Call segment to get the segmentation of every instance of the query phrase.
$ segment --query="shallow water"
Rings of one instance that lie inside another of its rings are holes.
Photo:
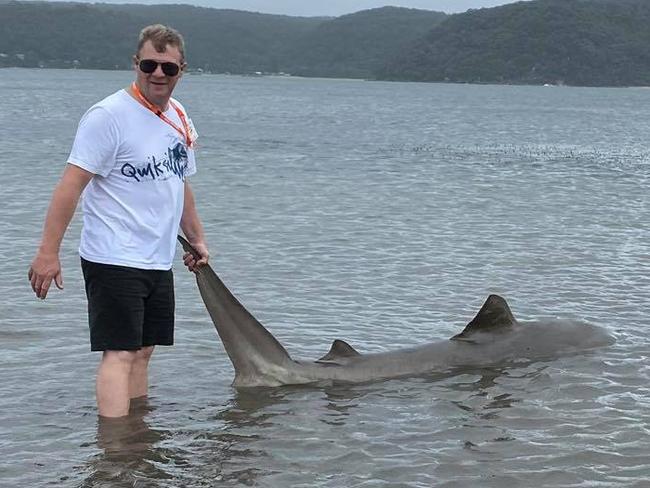
[[[94,401],[94,373],[99,356],[89,352],[83,288],[77,253],[80,220],[76,217],[62,246],[65,292],[53,291],[44,303],[35,299],[25,279],[52,190],[62,170],[79,117],[91,103],[130,83],[131,73],[0,69],[0,138],[3,148],[0,252],[4,260],[0,336],[0,477],[2,486],[99,486],[430,487],[613,487],[650,486],[650,369],[646,311],[650,302],[650,272],[648,188],[650,169],[648,90],[375,83],[339,80],[187,76],[177,90],[200,132],[199,174],[192,179],[217,271],[233,291],[296,358],[320,358],[338,337],[366,353],[448,338],[461,330],[491,292],[505,296],[520,319],[564,318],[585,320],[608,329],[617,339],[615,346],[570,357],[367,384],[237,391],[229,386],[234,373],[200,300],[193,278],[177,264],[177,346],[157,351],[152,363],[150,399],[121,422],[98,422]]]

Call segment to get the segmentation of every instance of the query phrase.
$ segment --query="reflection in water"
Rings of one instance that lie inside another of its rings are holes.
[[[367,414],[367,405],[382,401],[385,406],[395,400],[395,410],[387,409],[399,417],[402,404],[412,397],[414,401],[421,401],[423,392],[430,390],[448,397],[448,401],[464,412],[465,420],[457,425],[465,448],[488,455],[482,444],[514,440],[508,434],[493,428],[492,422],[502,411],[523,400],[513,392],[503,390],[503,381],[515,374],[535,378],[546,368],[542,364],[512,367],[457,369],[405,380],[398,379],[383,383],[311,385],[233,390],[233,397],[225,404],[196,408],[191,427],[186,418],[179,421],[179,427],[172,430],[152,429],[145,420],[151,409],[145,401],[135,405],[128,417],[120,419],[98,419],[97,445],[103,451],[88,462],[90,474],[81,487],[101,487],[256,486],[267,483],[271,486],[290,471],[295,461],[286,455],[286,445],[302,445],[316,457],[315,450],[328,457],[333,454],[327,449],[349,438],[346,425],[359,425],[359,417]],[[319,466],[318,461],[305,454],[306,465]]]
[[[198,411],[209,414],[201,423],[201,428],[187,427],[170,431],[151,428],[145,418],[153,411],[145,399],[132,404],[130,415],[117,419],[97,418],[97,445],[102,451],[87,462],[86,471],[90,472],[80,486],[84,488],[212,486],[216,483],[228,486],[254,486],[259,478],[270,474],[268,458],[272,455],[264,444],[285,420],[295,406],[296,395],[320,395],[319,390],[289,387],[285,388],[261,388],[237,391],[227,405],[214,412],[209,406]],[[178,424],[183,424],[187,419],[181,419]],[[278,415],[281,420],[273,421]]]
[[[548,366],[542,363],[525,362],[510,363],[497,367],[455,369],[449,376],[463,375],[472,377],[470,381],[464,378],[446,382],[445,386],[451,391],[456,391],[462,393],[462,400],[451,400],[454,405],[466,414],[462,426],[466,436],[471,437],[463,439],[463,448],[488,455],[493,451],[486,447],[494,443],[511,442],[517,440],[514,436],[500,428],[495,427],[504,410],[514,407],[519,403],[525,401],[526,395],[525,388],[519,391],[520,395],[516,395],[511,391],[504,391],[503,386],[510,378],[515,378],[524,385],[530,382],[523,379],[534,380],[544,375]],[[484,433],[477,437],[477,432]],[[488,436],[483,434],[489,433],[493,434]]]
[[[201,468],[193,473],[195,477],[230,486],[254,486],[258,478],[268,473],[262,467],[269,464],[261,461],[269,456],[265,449],[259,445],[259,441],[263,440],[266,432],[275,430],[273,419],[276,415],[283,413],[282,409],[273,411],[277,406],[289,402],[286,398],[287,390],[274,388],[258,388],[250,390],[235,390],[233,397],[224,408],[210,415],[207,422],[212,428],[206,431],[192,433],[194,439],[201,439],[201,443],[193,454],[193,461]]]
[[[159,442],[166,437],[166,432],[150,428],[144,417],[152,410],[145,399],[132,400],[131,410],[128,416],[114,419],[110,418],[98,417],[97,430],[97,446],[103,451],[89,460],[88,465],[91,473],[81,485],[83,487],[106,487],[117,488],[122,487],[147,486],[143,480],[162,480],[170,477],[160,466],[173,462],[177,464],[183,463],[178,449],[168,450],[158,447]]]
[[[288,403],[287,396],[294,388],[261,388],[242,389],[234,391],[234,396],[228,404],[226,408],[215,415],[215,418],[224,421],[226,425],[226,429],[255,426],[260,427],[264,425],[267,420],[271,418],[274,414],[264,411],[269,407],[277,404]]]
[[[326,418],[321,420],[327,423],[333,417],[337,419],[336,425],[342,425],[349,414],[349,410],[357,406],[356,400],[371,391],[366,385],[338,383],[325,385],[296,385],[279,387],[242,389],[237,391],[226,409],[220,412],[216,417],[226,422],[226,430],[237,429],[244,427],[262,427],[271,426],[273,417],[291,411],[300,401],[319,400],[317,410],[312,412],[316,419],[323,414]],[[277,408],[285,404],[287,409]]]
[[[456,374],[474,375],[480,377],[472,382],[463,381],[447,384],[451,389],[459,391],[471,393],[471,396],[467,397],[465,401],[457,401],[453,402],[457,407],[465,411],[470,412],[482,419],[490,419],[498,417],[498,409],[509,408],[523,399],[514,397],[511,393],[504,393],[494,396],[491,394],[490,390],[499,386],[498,381],[500,378],[509,377],[511,367],[499,367],[471,369],[464,369],[460,372],[455,370]],[[540,365],[540,369],[526,375],[537,375],[546,368]],[[480,398],[485,401],[476,402],[472,401]]]
[[[333,426],[341,426],[345,424],[349,417],[350,411],[360,404],[356,401],[366,393],[362,387],[355,387],[352,385],[336,384],[323,389],[327,403],[325,406],[326,412],[322,421]]]
[[[227,405],[211,415],[206,423],[213,426],[211,430],[193,433],[194,438],[201,438],[202,444],[192,453],[192,461],[201,468],[193,471],[193,476],[218,482],[225,486],[255,486],[265,479],[272,479],[290,467],[291,461],[283,458],[279,451],[285,451],[287,442],[302,442],[300,436],[306,426],[311,433],[318,420],[333,426],[342,425],[349,414],[349,410],[355,406],[355,399],[364,394],[363,387],[337,386],[320,387],[300,385],[277,388],[257,388],[236,390]]]

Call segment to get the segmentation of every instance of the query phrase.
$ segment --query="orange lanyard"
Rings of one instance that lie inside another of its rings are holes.
[[[191,132],[187,121],[185,115],[181,109],[170,99],[169,102],[178,115],[183,125],[183,129],[182,129],[165,115],[158,107],[154,105],[145,98],[135,82],[130,86],[133,92],[141,103],[163,121],[175,129],[182,137],[185,141],[188,148],[192,148],[193,142],[191,136]]]

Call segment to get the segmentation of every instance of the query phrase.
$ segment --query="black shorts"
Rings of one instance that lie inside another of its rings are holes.
[[[85,281],[85,288],[88,301],[88,309],[91,347],[91,351],[120,350],[137,350],[143,347],[158,345],[173,345],[175,300],[174,296],[173,275],[171,270],[150,270],[91,262],[81,258],[82,269]]]

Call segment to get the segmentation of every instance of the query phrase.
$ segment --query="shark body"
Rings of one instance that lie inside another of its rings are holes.
[[[458,334],[449,339],[389,352],[361,354],[343,340],[335,340],[327,354],[315,361],[294,360],[272,334],[239,302],[208,264],[199,268],[195,274],[200,293],[235,370],[234,387],[274,386],[329,382],[345,382],[356,383],[418,375],[460,367],[490,366],[520,359],[532,360],[556,357],[612,344],[615,340],[603,328],[583,322],[561,320],[520,322],[515,319],[506,301],[500,296],[490,295],[472,321]],[[185,251],[196,253],[183,237],[178,236]]]

